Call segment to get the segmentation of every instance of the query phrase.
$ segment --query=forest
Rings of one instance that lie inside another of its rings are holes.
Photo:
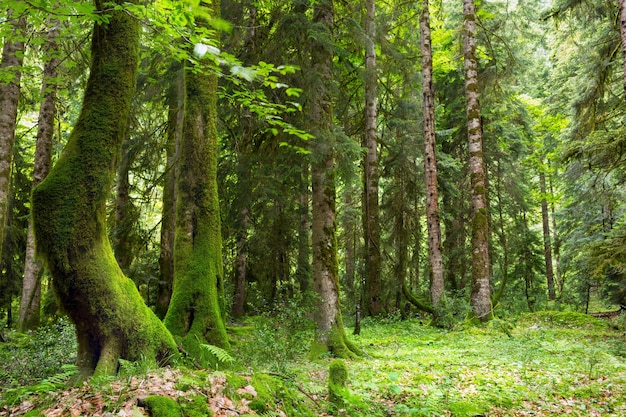
[[[153,0],[1,0],[0,27],[0,416],[464,416],[626,416],[626,124],[626,0],[361,0]]]

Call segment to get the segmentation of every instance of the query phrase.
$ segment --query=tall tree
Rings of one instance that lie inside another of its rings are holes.
[[[547,197],[546,175],[542,168],[540,168],[539,179],[540,184],[541,202],[543,237],[544,247],[545,271],[548,287],[548,294],[549,300],[555,300],[556,298],[555,284],[553,268],[552,253],[552,247],[550,225],[549,213]]]
[[[22,66],[25,47],[25,40],[26,18],[22,16],[12,16],[10,11],[9,24],[12,28],[14,35],[11,39],[6,39],[3,46],[2,57],[0,63],[0,80],[6,80],[0,82],[0,241],[1,241],[6,220],[9,195],[13,149],[17,119],[18,104],[20,93],[20,85]]]
[[[432,70],[432,52],[430,27],[429,4],[428,0],[422,0],[422,6],[420,22],[422,62],[423,115],[424,149],[424,163],[426,194],[426,209],[430,271],[430,293],[432,306],[436,309],[442,298],[444,290],[441,231],[439,216],[436,147],[435,127],[434,92]]]
[[[375,316],[381,313],[383,308],[382,297],[381,266],[380,231],[378,185],[379,181],[378,162],[377,117],[377,86],[376,63],[376,51],[375,0],[366,0],[365,27],[366,31],[365,66],[365,124],[364,147],[366,151],[363,163],[364,190],[363,197],[363,227],[365,247],[365,303],[366,311],[370,316]]]
[[[163,176],[163,198],[161,224],[159,262],[159,282],[157,288],[156,306],[155,310],[157,315],[161,318],[165,317],[170,303],[174,278],[174,251],[176,228],[176,209],[180,146],[183,126],[184,106],[184,78],[180,64],[175,64],[170,70],[171,77],[167,97],[168,113],[166,151],[166,167]]]
[[[478,65],[476,53],[476,14],[473,0],[463,0],[463,13],[464,17],[463,34],[464,70],[466,104],[467,126],[469,161],[469,169],[471,185],[472,219],[472,235],[471,239],[472,251],[471,261],[472,269],[471,302],[474,315],[481,321],[488,320],[491,315],[490,281],[489,240],[489,230],[487,206],[487,194],[486,177],[483,154],[483,134],[479,98]]]
[[[41,92],[43,99],[40,105],[38,121],[38,126],[33,173],[33,187],[39,184],[46,176],[50,169],[52,154],[55,110],[57,90],[56,79],[58,72],[59,59],[58,54],[59,45],[57,41],[59,34],[59,26],[60,22],[56,19],[49,19],[50,26],[44,47],[49,59],[45,62]],[[42,266],[35,254],[35,243],[33,227],[31,218],[28,225],[26,255],[18,328],[23,331],[35,328],[39,325],[41,290],[41,282]]]
[[[224,348],[229,346],[223,317],[224,311],[222,303],[223,287],[222,243],[217,183],[217,72],[211,67],[195,68],[190,61],[185,63],[185,88],[183,127],[180,149],[175,248],[175,270],[172,297],[164,322],[175,337],[179,338],[184,348],[192,355],[198,358],[203,358],[202,344],[207,343]],[[208,12],[213,16],[219,16],[221,3],[217,0],[210,3]],[[194,29],[201,32],[209,28],[205,19],[196,17]],[[208,31],[207,36],[216,34]]]
[[[625,99],[626,101],[626,0],[618,0],[618,14],[621,44],[623,64],[623,84]]]
[[[311,70],[317,80],[316,85],[310,86],[311,92],[308,113],[315,138],[312,144],[313,161],[311,167],[312,195],[312,261],[313,287],[318,296],[315,320],[316,328],[311,354],[314,357],[326,351],[338,357],[352,357],[358,351],[346,337],[340,306],[335,214],[335,181],[333,120],[330,89],[332,82],[333,55],[332,32],[334,21],[333,0],[322,0],[314,4],[313,15],[313,28],[318,32],[310,37]]]
[[[106,205],[115,171],[115,162],[125,136],[135,84],[139,52],[139,21],[126,10],[117,10],[107,6],[108,22],[94,25],[92,36],[91,67],[80,114],[62,155],[47,177],[33,190],[32,209],[37,249],[49,268],[58,300],[76,326],[78,345],[77,363],[83,378],[93,373],[108,374],[117,371],[118,359],[136,360],[143,358],[165,359],[176,351],[175,342],[163,324],[145,304],[133,282],[125,277],[115,259],[106,231]],[[96,0],[96,8],[102,12],[105,5]],[[127,2],[117,1],[121,8]]]

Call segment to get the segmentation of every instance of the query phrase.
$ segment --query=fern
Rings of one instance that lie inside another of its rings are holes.
[[[231,364],[234,362],[234,358],[225,350],[217,346],[213,345],[205,344],[201,344],[200,346],[209,353],[217,359],[218,363],[227,364]]]

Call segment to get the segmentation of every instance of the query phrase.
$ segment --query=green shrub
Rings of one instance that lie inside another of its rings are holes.
[[[61,372],[63,365],[75,363],[77,349],[74,326],[66,319],[61,319],[57,322],[41,328],[36,331],[28,333],[9,332],[6,336],[7,342],[0,344],[0,379],[3,383],[3,388],[8,388],[26,385],[31,385]]]

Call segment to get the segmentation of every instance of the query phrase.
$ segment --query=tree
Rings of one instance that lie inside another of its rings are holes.
[[[365,247],[365,302],[366,312],[372,316],[379,315],[383,310],[382,297],[381,266],[380,229],[378,190],[379,175],[378,171],[377,110],[376,42],[375,11],[375,0],[366,0],[365,27],[366,31],[365,76],[365,131],[363,147],[367,150],[364,158],[363,165],[364,190],[363,195],[363,227]]]
[[[424,146],[424,165],[426,192],[426,209],[430,271],[430,291],[432,307],[436,309],[440,302],[444,292],[444,290],[441,231],[439,219],[437,171],[434,98],[432,68],[432,53],[430,29],[429,4],[427,0],[422,0],[422,6],[420,24],[422,59],[423,118]]]
[[[196,358],[203,358],[202,344],[210,344],[223,348],[229,348],[224,322],[222,244],[217,183],[217,72],[209,66],[194,67],[191,62],[186,62],[184,70],[184,112],[180,151],[177,205],[176,214],[175,265],[172,297],[164,321],[167,327],[189,353]],[[201,32],[207,30],[207,21],[198,17],[195,22],[195,29]],[[212,3],[210,13],[218,17],[220,6],[218,1]],[[207,36],[215,36],[215,32],[206,32]]]
[[[46,53],[50,58],[44,63],[44,73],[41,91],[43,98],[40,107],[38,121],[37,139],[33,172],[33,187],[39,184],[46,177],[51,167],[55,109],[57,89],[55,80],[57,76],[59,63],[57,38],[59,34],[59,26],[60,22],[56,19],[51,19],[45,47]],[[40,309],[42,264],[35,258],[35,243],[33,227],[31,218],[28,225],[26,255],[18,328],[22,331],[33,329],[39,325]]]
[[[33,222],[38,252],[47,265],[52,276],[52,283],[59,302],[76,326],[78,345],[77,361],[82,379],[92,374],[109,374],[117,371],[118,359],[136,360],[143,358],[165,359],[176,352],[176,343],[162,323],[144,303],[133,282],[125,277],[115,259],[106,231],[106,203],[115,171],[115,161],[124,139],[134,90],[138,59],[139,21],[127,11],[108,8],[109,22],[94,25],[92,36],[92,64],[80,114],[61,157],[45,179],[33,190],[32,205]],[[103,11],[104,4],[96,2],[98,10]]]
[[[170,70],[171,78],[167,98],[168,111],[166,153],[166,167],[163,176],[163,200],[161,220],[159,263],[159,282],[157,287],[156,314],[161,318],[165,317],[171,300],[174,277],[174,250],[176,230],[176,208],[180,147],[182,132],[184,112],[184,95],[185,82],[180,64],[176,64]]]
[[[623,83],[625,99],[626,99],[626,0],[618,0],[618,14],[621,44],[623,64]]]
[[[478,75],[478,64],[476,56],[476,48],[475,27],[476,15],[473,0],[463,0],[464,23],[463,28],[463,46],[467,125],[472,211],[472,255],[471,259],[472,271],[471,301],[474,315],[481,321],[488,320],[491,315],[490,282],[489,239],[489,228],[486,195],[487,197],[486,178],[483,156],[483,135],[480,111]]]
[[[311,354],[315,357],[324,352],[328,352],[338,357],[351,357],[357,353],[356,347],[348,340],[344,330],[339,298],[339,286],[335,215],[335,190],[333,122],[330,89],[332,81],[332,65],[333,61],[332,42],[332,29],[334,22],[333,0],[325,0],[315,3],[312,20],[317,33],[310,37],[311,69],[318,82],[312,87],[308,113],[315,138],[311,146],[313,159],[311,167],[312,195],[312,215],[313,289],[317,293],[316,330]]]
[[[17,118],[18,104],[20,93],[20,82],[25,44],[24,39],[27,19],[23,16],[10,16],[14,13],[9,12],[9,24],[13,29],[15,36],[5,41],[3,46],[2,57],[0,64],[0,241],[1,241],[7,214],[9,195],[13,148]]]

